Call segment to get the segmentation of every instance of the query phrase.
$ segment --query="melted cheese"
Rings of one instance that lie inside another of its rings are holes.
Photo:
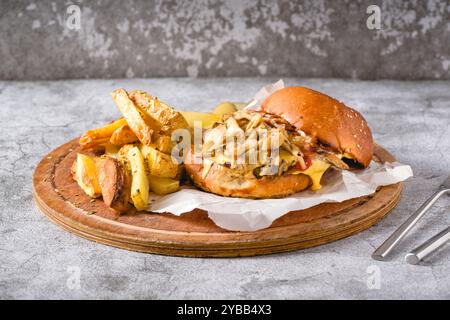
[[[313,159],[310,167],[304,171],[296,170],[289,172],[292,174],[303,174],[309,176],[312,182],[311,189],[312,191],[318,190],[322,187],[321,186],[320,182],[322,177],[325,172],[330,166],[330,164],[324,161],[317,159]]]
[[[354,158],[351,154],[347,153],[342,154],[344,155],[340,155],[341,160],[343,158],[354,159]]]
[[[289,152],[283,149],[280,149],[279,151],[279,155],[281,160],[284,161],[290,166],[296,162],[296,160],[294,156]]]

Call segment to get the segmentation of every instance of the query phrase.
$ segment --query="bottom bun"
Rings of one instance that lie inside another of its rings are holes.
[[[205,191],[217,194],[223,196],[247,198],[259,199],[270,198],[278,198],[285,197],[297,192],[307,189],[311,182],[309,177],[302,174],[275,176],[266,176],[259,179],[255,178],[249,178],[238,175],[232,169],[216,164],[213,165],[205,179],[202,178],[203,164],[193,164],[188,161],[185,164],[185,169],[188,176],[195,185]]]

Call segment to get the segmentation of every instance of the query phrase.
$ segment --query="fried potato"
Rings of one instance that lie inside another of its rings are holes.
[[[171,107],[146,92],[139,90],[132,90],[129,95],[131,100],[140,108],[146,112],[149,116],[157,121],[160,125],[161,131],[164,135],[170,136],[172,132],[178,129],[183,129],[188,128],[188,124],[182,115]]]
[[[186,120],[190,128],[194,128],[194,122],[196,121],[200,121],[203,128],[205,128],[209,127],[221,119],[221,116],[215,114],[209,113],[205,113],[186,111],[179,111]]]
[[[143,156],[146,161],[147,166],[149,174],[154,176],[166,178],[175,178],[180,176],[181,172],[182,166],[176,162],[176,161],[170,154],[166,154],[161,152],[150,146],[142,145],[141,150]]]
[[[218,105],[215,108],[212,113],[217,115],[221,116],[225,114],[231,114],[238,110],[234,103],[228,102],[223,102]]]
[[[128,144],[121,147],[120,148],[117,154],[117,160],[119,160],[128,172],[131,174],[132,169],[128,157],[128,151],[135,146],[131,144]]]
[[[110,142],[108,142],[105,146],[105,155],[114,158],[118,158],[118,154],[120,149],[120,146],[115,145]]]
[[[127,121],[123,118],[112,122],[100,128],[93,129],[89,130],[82,135],[79,140],[79,143],[82,149],[88,149],[105,146],[110,139],[112,135],[116,130],[122,126],[127,124]]]
[[[116,159],[109,157],[102,157],[97,160],[96,165],[98,175],[98,179],[104,203],[113,209],[119,212],[124,212],[129,208],[128,202],[130,198],[131,186],[131,178],[125,167]]]
[[[78,153],[77,158],[74,162],[72,166],[72,175],[74,179],[85,193],[92,198],[96,198],[102,195],[101,189],[98,181],[96,169],[96,163],[94,158],[84,154]]]
[[[170,136],[164,135],[156,135],[154,141],[151,145],[151,146],[160,151],[167,154],[171,154],[173,146],[176,144],[172,141]]]
[[[109,141],[113,144],[119,146],[135,142],[140,140],[137,137],[128,125],[129,124],[125,124],[114,131]]]
[[[129,162],[131,169],[132,178],[131,187],[131,198],[133,203],[137,210],[145,210],[148,208],[149,192],[149,181],[147,175],[143,156],[137,146],[133,146],[127,149],[127,158]]]
[[[151,191],[155,193],[155,194],[162,195],[171,193],[176,192],[179,188],[179,184],[180,186],[179,180],[176,180],[172,179],[153,176],[149,176],[149,183]]]
[[[152,141],[152,134],[160,130],[159,124],[133,103],[124,89],[117,89],[111,94],[114,101],[125,118],[128,124],[131,129],[135,134],[139,140],[144,144],[150,144]]]

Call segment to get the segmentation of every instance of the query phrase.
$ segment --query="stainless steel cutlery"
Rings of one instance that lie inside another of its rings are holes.
[[[387,256],[401,241],[409,232],[413,227],[443,194],[450,194],[450,175],[441,185],[437,191],[412,215],[379,247],[372,253],[372,259],[384,261]],[[450,239],[450,227],[431,238],[421,245],[406,255],[405,259],[409,263],[416,264],[432,252],[438,249]]]

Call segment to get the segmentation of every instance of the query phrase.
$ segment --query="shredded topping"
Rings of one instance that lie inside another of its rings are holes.
[[[202,150],[203,158],[203,179],[207,176],[213,164],[234,169],[234,173],[241,176],[252,176],[258,178],[265,176],[271,176],[280,175],[294,168],[298,171],[305,171],[311,163],[312,158],[319,158],[341,169],[348,169],[347,165],[341,160],[341,156],[336,154],[321,147],[314,138],[297,129],[284,119],[271,114],[248,110],[241,110],[231,114],[225,115],[221,122],[216,123],[204,133]]]

